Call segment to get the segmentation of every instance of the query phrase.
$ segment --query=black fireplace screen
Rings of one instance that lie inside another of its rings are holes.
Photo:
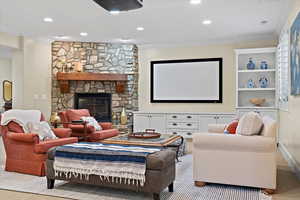
[[[77,109],[88,109],[91,115],[92,116],[99,122],[111,122],[111,94],[107,93],[76,93],[75,95],[74,104],[74,108]]]

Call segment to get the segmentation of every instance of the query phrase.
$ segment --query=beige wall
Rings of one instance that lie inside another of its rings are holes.
[[[20,43],[20,37],[15,36],[0,32],[0,45],[12,48],[19,49],[21,44]]]
[[[25,38],[23,43],[24,59],[24,92],[23,96],[24,98],[23,107],[27,109],[36,109],[41,110],[44,115],[48,119],[51,113],[51,46],[50,42],[43,42]]]
[[[285,146],[292,158],[295,162],[294,164],[297,165],[299,173],[300,173],[300,125],[299,121],[300,117],[300,96],[290,96],[289,99],[289,105],[288,112],[282,111],[280,111],[280,142]],[[295,0],[295,5],[294,5],[289,17],[288,22],[287,22],[289,26],[291,26],[295,18],[300,10],[300,2],[299,0]]]
[[[140,71],[139,88],[139,104],[140,111],[163,112],[235,112],[235,56],[234,49],[239,48],[248,48],[269,47],[276,46],[277,42],[275,41],[258,41],[258,42],[235,44],[219,45],[201,46],[158,48],[146,48],[140,47],[139,52]],[[150,104],[150,61],[155,60],[181,59],[204,58],[212,58],[215,57],[223,57],[223,104],[202,104],[198,103],[194,104],[182,103],[166,104],[160,103]]]

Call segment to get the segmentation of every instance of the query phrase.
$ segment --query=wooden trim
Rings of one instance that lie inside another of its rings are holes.
[[[81,81],[128,81],[127,76],[126,74],[122,74],[102,73],[98,73],[80,72],[69,72],[71,73],[58,72],[57,75],[57,80],[62,81],[76,80]]]
[[[135,141],[116,140],[108,139],[102,140],[99,142],[106,144],[113,144],[130,145],[147,146],[162,147],[166,146],[172,143],[181,137],[179,136],[172,136],[174,137],[170,137],[165,143],[153,143],[149,142]],[[115,136],[118,137],[120,136]]]

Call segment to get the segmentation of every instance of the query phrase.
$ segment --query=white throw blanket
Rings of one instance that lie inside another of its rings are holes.
[[[8,123],[12,121],[17,123],[22,127],[25,132],[25,133],[29,133],[28,126],[27,128],[27,123],[30,122],[36,123],[40,122],[41,116],[41,112],[38,110],[22,110],[12,109],[14,110],[10,110],[3,113],[1,119],[1,124],[2,126],[6,126]]]

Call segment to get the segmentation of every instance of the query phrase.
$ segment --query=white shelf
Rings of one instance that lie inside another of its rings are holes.
[[[276,107],[271,107],[273,106],[267,107],[260,106],[262,107],[254,106],[240,106],[236,108],[241,109],[276,109]]]
[[[276,72],[276,69],[267,69],[265,70],[258,69],[254,70],[240,70],[237,72],[242,73],[254,73],[269,72]]]
[[[238,91],[274,91],[277,89],[273,88],[239,88]]]

